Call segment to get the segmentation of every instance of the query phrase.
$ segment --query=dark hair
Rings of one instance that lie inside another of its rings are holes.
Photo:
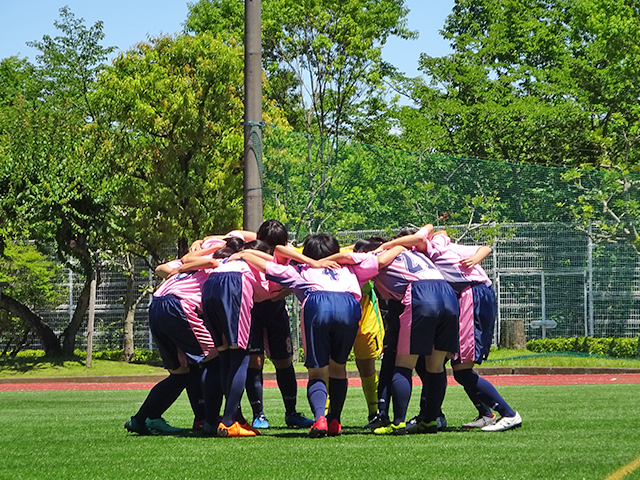
[[[226,242],[226,246],[216,251],[213,256],[215,258],[226,258],[240,251],[244,248],[245,244],[244,240],[238,237],[228,237],[224,239]]]
[[[415,228],[410,227],[406,227],[406,228],[401,229],[399,233],[393,238],[399,238],[401,237],[415,234],[418,230]]]
[[[319,260],[326,257],[339,252],[340,248],[338,241],[331,235],[324,233],[318,233],[306,237],[303,244],[303,254],[315,260]]]
[[[251,250],[249,249],[258,250],[267,253],[273,253],[271,252],[271,248],[266,242],[259,240],[253,240],[255,241],[248,242],[244,244],[244,246],[243,250]]]
[[[270,219],[263,222],[258,229],[256,233],[257,239],[262,241],[269,245],[270,249],[268,253],[272,253],[276,245],[286,245],[288,242],[288,233],[284,225],[276,219]]]
[[[368,238],[359,239],[354,246],[353,251],[357,253],[362,252],[369,252],[374,250],[387,241],[383,237],[377,236],[372,236]]]

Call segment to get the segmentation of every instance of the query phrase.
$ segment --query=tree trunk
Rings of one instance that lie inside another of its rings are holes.
[[[71,321],[62,333],[62,352],[68,356],[73,355],[76,337],[88,308],[90,295],[91,278],[91,274],[85,276],[85,284],[76,304],[76,306]]]
[[[526,349],[526,341],[524,325],[524,320],[516,320],[502,323],[501,328],[501,332],[500,347],[510,349]]]
[[[18,317],[29,325],[33,329],[40,340],[46,355],[50,357],[61,357],[63,354],[59,340],[55,333],[44,321],[41,317],[32,311],[29,307],[14,299],[5,293],[3,293],[0,302],[0,308],[8,310],[12,314]]]
[[[124,304],[125,314],[124,325],[123,329],[124,333],[123,346],[123,360],[127,362],[132,361],[134,354],[134,318],[135,314],[134,295],[134,291],[135,283],[133,275],[133,267],[129,254],[126,254],[127,270],[125,273],[126,277],[126,295]]]

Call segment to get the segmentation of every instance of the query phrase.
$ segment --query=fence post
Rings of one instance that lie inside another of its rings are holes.
[[[542,333],[542,338],[546,338],[546,305],[545,282],[545,275],[543,270],[541,273],[541,315],[542,321],[541,325]]]
[[[87,368],[91,368],[92,364],[93,333],[94,333],[95,306],[96,300],[97,271],[95,267],[91,279],[88,317],[87,332],[87,341],[86,364]]]
[[[591,224],[589,225],[588,232],[588,243],[587,247],[588,257],[588,285],[589,319],[589,334],[592,338],[594,335],[594,317],[593,294],[593,244],[591,236],[592,230]]]

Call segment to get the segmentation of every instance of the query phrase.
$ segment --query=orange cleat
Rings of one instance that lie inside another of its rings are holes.
[[[231,426],[227,427],[222,422],[218,425],[217,432],[217,437],[249,437],[256,436],[255,431],[247,430],[236,421]]]

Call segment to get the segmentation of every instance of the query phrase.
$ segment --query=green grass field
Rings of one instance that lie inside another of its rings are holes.
[[[38,355],[26,356],[20,356],[16,358],[0,357],[0,378],[21,378],[83,376],[126,375],[166,374],[162,367],[154,365],[121,362],[109,360],[93,360],[91,369],[86,368],[86,358],[81,356],[70,358],[53,360],[43,356],[38,356],[43,353],[38,351]],[[597,367],[620,368],[640,368],[640,359],[624,359],[584,355],[559,353],[555,354],[538,354],[525,350],[494,349],[491,353],[489,360],[483,363],[484,367],[520,366]],[[265,364],[265,371],[275,371],[273,366],[268,360]],[[355,363],[350,361],[347,368],[351,370],[356,370]],[[296,366],[296,370],[307,371],[301,364]]]
[[[476,416],[475,411],[461,387],[453,386],[448,389],[444,407],[451,429],[436,435],[416,435],[401,437],[379,437],[364,433],[361,427],[366,421],[366,410],[360,388],[350,388],[343,417],[344,434],[338,438],[307,439],[304,432],[284,428],[283,406],[277,389],[265,389],[265,409],[273,427],[260,437],[223,439],[190,436],[178,437],[141,437],[127,433],[123,427],[124,421],[135,412],[146,395],[147,391],[76,391],[0,392],[1,458],[0,478],[5,479],[193,479],[204,478],[239,479],[360,478],[364,479],[409,478],[454,480],[517,479],[604,479],[640,455],[640,384],[616,384],[612,385],[556,386],[502,386],[499,391],[524,418],[523,428],[500,433],[468,432],[455,428]],[[184,394],[164,416],[169,422],[178,426],[190,426],[193,417]],[[302,387],[299,392],[299,410],[310,412]],[[413,415],[417,407],[419,388],[415,388],[409,414]],[[640,470],[636,470],[623,478],[640,480]]]

